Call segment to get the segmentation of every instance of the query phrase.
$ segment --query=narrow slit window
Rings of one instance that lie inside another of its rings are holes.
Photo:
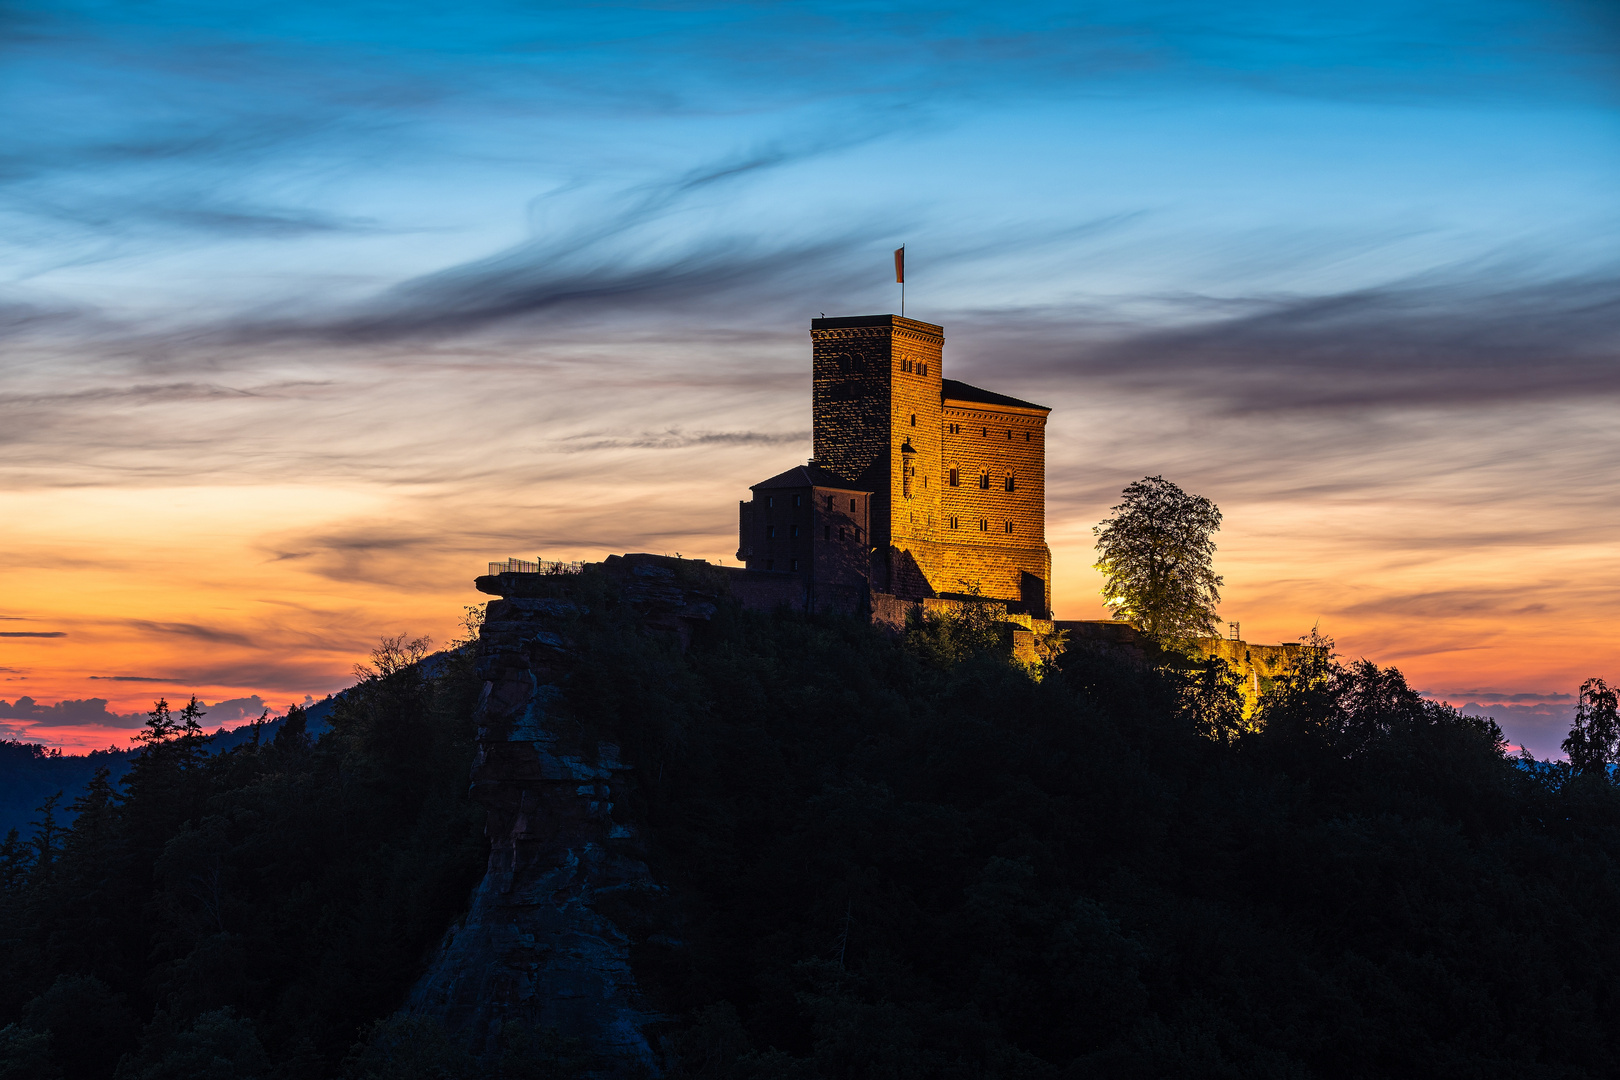
[[[949,470],[948,480],[949,486],[954,487],[960,486],[960,476],[958,468],[953,468]]]

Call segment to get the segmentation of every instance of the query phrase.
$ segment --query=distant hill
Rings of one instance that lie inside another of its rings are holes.
[[[37,817],[36,811],[51,794],[59,791],[64,794],[57,815],[59,824],[70,824],[74,816],[65,809],[100,767],[107,767],[114,783],[127,773],[136,748],[99,750],[86,754],[64,754],[42,745],[10,740],[0,740],[0,838],[14,828],[25,837],[31,833],[30,822]],[[222,752],[252,740],[254,734],[252,723],[228,730],[221,728],[208,745],[211,752]],[[307,708],[308,731],[314,736],[324,731],[338,696],[331,696]],[[278,719],[266,724],[260,734],[262,739],[273,739],[283,722]]]

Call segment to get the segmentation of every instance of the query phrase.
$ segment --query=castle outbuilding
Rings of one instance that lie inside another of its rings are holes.
[[[942,377],[943,328],[890,314],[811,320],[814,457],[807,463],[752,485],[753,498],[739,504],[739,560],[751,571],[796,577],[809,607],[853,611],[887,596],[904,601],[977,596],[1003,602],[1010,611],[1045,619],[1051,610],[1051,554],[1044,537],[1045,431],[1049,408]]]

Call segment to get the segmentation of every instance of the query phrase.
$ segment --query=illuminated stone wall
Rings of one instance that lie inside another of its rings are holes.
[[[812,320],[814,449],[816,462],[876,494],[871,507],[872,589],[909,598],[974,592],[1044,612],[1050,610],[1051,559],[1044,538],[1044,410],[984,402],[942,400],[942,327],[887,315]],[[958,485],[950,486],[951,469],[957,469]]]
[[[1225,638],[1201,638],[1194,643],[1197,651],[1204,655],[1223,658],[1238,671],[1243,689],[1246,716],[1252,714],[1255,704],[1273,685],[1276,677],[1288,669],[1308,646],[1295,643],[1263,645]]]
[[[929,499],[921,498],[900,509],[908,479],[915,494],[928,489],[937,498],[937,480],[929,472],[927,489],[923,487],[925,463],[939,461],[942,328],[930,324],[887,315],[812,320],[814,456],[818,463],[876,495],[871,510],[871,547],[886,552],[896,527],[909,536],[920,513],[924,528],[935,513]],[[887,565],[874,566],[874,588],[887,589]],[[909,456],[918,476],[905,475],[907,439],[915,453]]]

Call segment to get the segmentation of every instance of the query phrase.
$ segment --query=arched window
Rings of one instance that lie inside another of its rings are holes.
[[[990,490],[990,477],[988,471],[982,471],[979,478],[979,488],[982,490]]]
[[[948,477],[949,486],[954,487],[960,486],[960,471],[958,467],[953,467],[949,470]]]
[[[1014,475],[1011,473],[1007,473],[1004,479],[1004,490],[1007,492],[1014,492],[1016,488]]]

